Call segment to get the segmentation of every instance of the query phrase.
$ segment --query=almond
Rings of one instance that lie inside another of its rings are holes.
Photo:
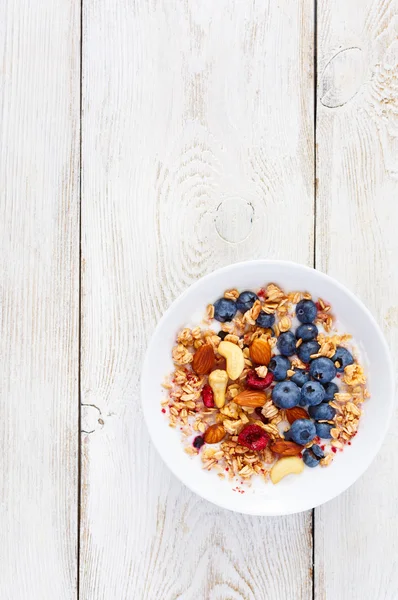
[[[195,353],[193,358],[192,367],[195,372],[199,375],[203,375],[209,373],[213,367],[215,362],[215,357],[213,347],[209,344],[205,344],[198,349]]]
[[[269,446],[272,451],[273,452],[282,456],[292,456],[300,454],[304,447],[295,443],[290,441],[279,440],[274,442]]]
[[[226,433],[224,428],[221,423],[217,423],[210,426],[206,431],[204,435],[204,439],[205,443],[210,444],[214,444],[219,442],[225,437]]]
[[[262,365],[268,365],[270,361],[271,357],[271,349],[267,340],[259,338],[254,340],[250,347],[250,356],[252,361],[257,364]]]
[[[267,397],[265,393],[258,390],[245,390],[239,394],[232,400],[237,404],[241,406],[252,407],[254,408],[263,406],[267,400]]]
[[[290,424],[292,424],[295,420],[300,419],[306,419],[310,418],[306,410],[300,407],[297,406],[289,409],[286,409],[286,417]]]

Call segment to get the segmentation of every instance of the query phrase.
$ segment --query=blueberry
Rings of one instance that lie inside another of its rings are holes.
[[[228,332],[222,331],[223,330],[219,331],[217,335],[222,339],[220,340],[224,340],[225,338],[228,334]]]
[[[296,306],[296,315],[298,320],[302,323],[312,323],[317,315],[317,310],[316,306],[313,301],[309,300],[301,300]]]
[[[253,292],[249,291],[243,291],[239,296],[236,303],[237,304],[237,308],[240,312],[244,313],[252,308],[252,307],[256,300],[258,300],[258,296]]]
[[[284,439],[287,441],[291,441],[291,436],[290,429],[286,431],[285,431],[283,435],[284,435]]]
[[[290,430],[290,435],[292,440],[300,445],[304,445],[312,441],[316,435],[316,431],[314,423],[308,419],[296,419],[292,424]]]
[[[334,396],[334,394],[338,393],[339,389],[337,385],[333,382],[329,382],[324,385],[324,388],[326,393],[324,401],[329,401],[333,400]]]
[[[290,356],[296,353],[296,340],[294,334],[290,331],[286,331],[288,332],[281,333],[277,341],[277,347],[281,354],[285,356]]]
[[[310,375],[316,380],[322,383],[326,383],[330,382],[335,377],[337,372],[334,364],[331,359],[323,356],[312,361],[310,367]]]
[[[314,444],[303,452],[303,461],[307,466],[312,468],[318,466],[320,461],[324,456],[323,452],[318,445]]]
[[[237,310],[236,302],[234,300],[223,298],[221,298],[214,303],[214,317],[217,321],[221,322],[225,322],[230,321],[235,317]]]
[[[325,391],[323,387],[319,382],[313,381],[308,381],[301,389],[301,398],[304,403],[309,405],[314,406],[320,404],[324,399],[325,395]]]
[[[343,372],[345,367],[351,364],[353,364],[354,360],[352,354],[345,348],[338,345],[336,352],[332,358],[333,363],[337,363],[341,366],[337,366],[337,372]]]
[[[196,436],[193,441],[193,446],[198,449],[199,449],[205,444],[203,436]]]
[[[313,468],[318,466],[320,461],[313,453],[310,449],[305,449],[302,455],[303,461],[308,467]]]
[[[318,405],[309,407],[309,413],[312,418],[318,421],[320,420],[324,420],[328,421],[333,419],[336,413],[336,411],[333,407],[328,404],[324,402]]]
[[[275,405],[279,407],[284,409],[291,408],[298,405],[300,398],[300,389],[297,385],[290,381],[284,381],[276,384],[272,391],[272,399]]]
[[[317,338],[318,333],[318,329],[315,324],[311,323],[307,323],[299,326],[296,331],[296,339],[302,339],[304,342],[311,341]]]
[[[301,388],[305,383],[309,381],[309,373],[303,369],[294,368],[294,374],[295,375],[291,376],[290,381],[292,381]]]
[[[271,328],[275,321],[275,317],[274,314],[268,314],[263,311],[261,311],[256,321],[256,325],[259,327],[266,328]]]
[[[282,381],[286,378],[287,374],[287,370],[290,369],[291,365],[289,359],[285,357],[280,355],[275,355],[271,360],[268,366],[268,370],[272,372],[276,381]]]
[[[330,432],[333,427],[333,425],[326,423],[320,423],[316,422],[315,425],[316,430],[316,434],[321,438],[325,439],[329,439],[332,437],[330,433]]]
[[[311,359],[310,360],[311,355],[318,353],[320,346],[317,341],[306,342],[301,344],[297,350],[297,353],[300,359],[305,363],[309,363]]]
[[[324,458],[324,454],[320,446],[316,444],[313,444],[310,449],[316,457],[317,458],[321,459]]]

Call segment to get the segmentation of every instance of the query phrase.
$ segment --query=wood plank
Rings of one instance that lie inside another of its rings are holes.
[[[253,518],[225,512],[199,499],[172,477],[152,448],[141,415],[138,391],[142,357],[155,323],[173,299],[193,281],[213,269],[236,260],[263,257],[291,258],[310,265],[313,260],[313,4],[305,1],[255,2],[208,1],[122,2],[86,0],[84,4],[83,71],[83,307],[82,388],[84,411],[83,458],[81,553],[81,598],[194,599],[312,599],[312,546],[310,513],[277,519]]]
[[[398,49],[396,28],[398,16],[396,3],[389,0],[354,0],[349,3],[339,0],[318,0],[318,74],[317,167],[318,185],[317,208],[317,266],[340,280],[360,296],[374,313],[385,332],[394,354],[398,359],[398,275],[396,264],[398,245],[396,226],[398,215],[398,119]],[[339,498],[316,511],[315,534],[315,597],[319,600],[351,600],[368,598],[389,599],[398,597],[397,555],[395,533],[397,529],[398,476],[395,459],[398,436],[392,429],[381,452],[367,473],[349,490]]]
[[[0,395],[1,492],[0,598],[11,599],[76,598],[77,558],[78,370],[79,221],[79,62],[80,2],[65,0],[42,0],[38,3],[19,0],[0,4],[1,55],[0,114],[1,249],[0,258],[0,353],[2,376]]]

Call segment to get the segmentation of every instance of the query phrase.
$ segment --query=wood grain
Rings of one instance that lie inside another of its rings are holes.
[[[318,217],[316,254],[318,267],[339,279],[362,298],[378,319],[385,332],[397,360],[398,356],[398,272],[395,265],[398,252],[397,224],[398,214],[398,50],[397,34],[398,14],[397,3],[391,0],[359,0],[348,3],[341,0],[318,0],[318,70],[317,172],[318,180],[317,213]],[[320,600],[351,600],[373,598],[389,600],[398,596],[397,554],[395,533],[397,529],[398,475],[395,463],[398,436],[392,428],[381,452],[367,473],[348,491],[339,498],[316,511],[315,534],[315,599]]]
[[[5,600],[76,599],[77,555],[78,345],[79,203],[79,2],[62,0],[43,0],[39,3],[17,0],[0,4],[0,63],[1,67],[0,94],[0,228],[1,242],[0,265],[0,358],[1,364],[0,411],[1,477],[0,482],[1,562],[0,597]]]
[[[217,267],[241,258],[278,257],[313,264],[313,6],[307,1],[254,2],[220,1],[97,2],[85,0],[83,19],[83,112],[82,247],[83,259],[82,334],[82,393],[84,405],[80,599],[103,598],[240,600],[257,599],[309,600],[312,596],[311,564],[312,560],[311,513],[278,519],[252,518],[225,512],[199,499],[175,480],[152,449],[141,415],[138,392],[141,364],[148,338],[156,322],[171,301],[194,280]]]

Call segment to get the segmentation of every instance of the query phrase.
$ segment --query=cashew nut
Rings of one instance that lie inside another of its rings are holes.
[[[214,400],[215,404],[218,408],[222,408],[225,403],[225,397],[226,389],[228,381],[228,373],[224,370],[215,370],[210,373],[209,378],[209,384],[213,390],[214,396]]]
[[[230,379],[235,380],[239,378],[245,366],[243,353],[239,346],[231,342],[227,341],[222,341],[218,347],[218,353],[226,359],[226,370]]]
[[[271,481],[275,484],[279,482],[282,478],[290,474],[297,474],[301,473],[304,469],[304,464],[301,458],[297,456],[289,456],[280,459],[275,463],[270,472]]]

